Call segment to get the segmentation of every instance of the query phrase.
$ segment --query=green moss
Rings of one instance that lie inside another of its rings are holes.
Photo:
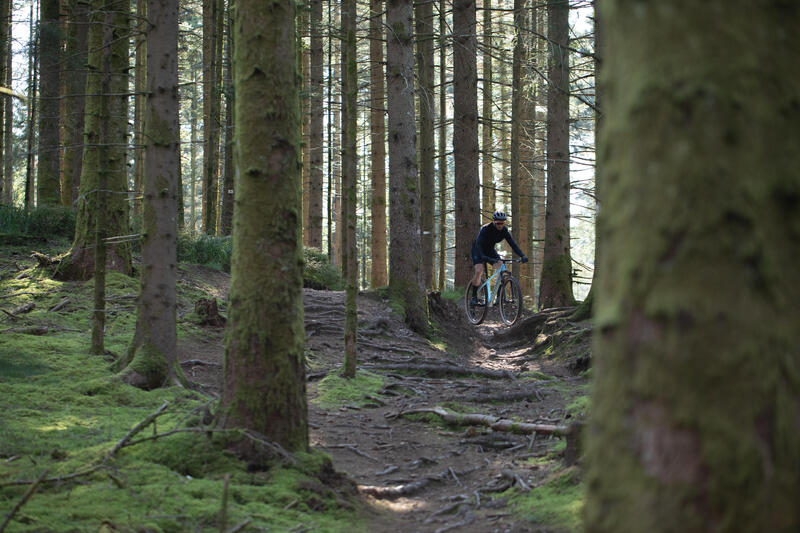
[[[544,525],[557,531],[568,531],[573,532],[582,530],[581,514],[584,500],[583,493],[577,469],[571,468],[555,474],[543,484],[526,493],[513,489],[506,494],[510,499],[510,503],[514,510],[533,522]]]
[[[574,417],[580,417],[582,418],[585,414],[590,404],[590,397],[587,395],[581,395],[574,398],[566,407],[566,412]]]
[[[317,387],[317,397],[311,401],[325,408],[332,408],[348,404],[363,405],[371,401],[365,396],[379,396],[379,391],[383,388],[385,379],[379,375],[361,371],[357,373],[355,379],[347,379],[335,374],[328,375],[320,381]]]
[[[200,428],[198,412],[209,400],[192,391],[177,387],[144,391],[115,381],[112,359],[89,354],[90,313],[92,298],[92,283],[66,283],[52,280],[35,271],[30,279],[0,281],[0,295],[20,291],[34,293],[4,299],[6,308],[34,301],[37,308],[18,319],[21,324],[46,324],[51,330],[44,336],[3,333],[0,366],[0,480],[33,480],[47,468],[51,476],[67,476],[98,464],[130,430],[167,401],[168,411],[136,436],[133,441],[179,428]],[[304,524],[316,531],[366,531],[361,517],[320,481],[330,460],[322,453],[298,454],[296,466],[277,466],[265,471],[250,472],[247,464],[225,452],[221,439],[194,432],[175,434],[123,448],[105,468],[71,482],[42,485],[12,521],[8,531],[98,531],[104,528],[119,531],[217,531],[225,474],[231,474],[228,507],[228,528],[249,519],[254,529],[287,531]],[[109,316],[106,337],[106,347],[121,354],[129,346],[135,323],[134,297],[138,291],[138,280],[114,272],[108,274]],[[20,499],[27,486],[0,488],[0,509],[9,509]],[[58,314],[47,310],[67,296],[71,302]]]

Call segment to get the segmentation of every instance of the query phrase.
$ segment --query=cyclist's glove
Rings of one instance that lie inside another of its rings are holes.
[[[522,264],[523,263],[527,263],[528,262],[528,258],[527,257],[523,255],[521,259]]]

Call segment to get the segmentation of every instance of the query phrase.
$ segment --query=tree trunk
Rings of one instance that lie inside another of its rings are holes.
[[[800,298],[800,270],[788,267],[800,261],[800,130],[800,70],[795,30],[800,24],[798,5],[774,1],[734,3],[718,0],[698,3],[673,0],[637,5],[635,10],[625,1],[600,2],[604,39],[605,110],[599,155],[601,205],[594,376],[591,416],[587,430],[586,529],[590,532],[619,531],[748,532],[800,530],[800,440],[797,303]],[[710,20],[722,25],[724,32],[707,31]],[[753,28],[770,28],[754,39]]]
[[[454,117],[453,149],[455,168],[455,227],[456,231],[455,276],[456,287],[465,286],[472,276],[471,246],[481,223],[480,211],[478,163],[476,43],[476,7],[475,0],[453,0],[453,9]]]
[[[302,185],[303,241],[305,246],[309,246],[309,235],[310,223],[309,219],[310,191],[310,167],[311,163],[310,138],[310,120],[311,116],[310,97],[310,67],[310,51],[306,44],[306,37],[309,33],[310,21],[310,16],[308,4],[303,4],[299,10],[300,25],[297,37],[300,56],[303,87],[301,92],[302,116],[302,160],[303,168],[301,181]]]
[[[482,87],[482,164],[482,210],[487,211],[495,211],[495,189],[493,171],[494,152],[493,147],[493,112],[492,55],[495,51],[492,46],[492,0],[483,0],[483,38],[482,71],[483,82]]]
[[[521,121],[523,94],[523,84],[522,63],[524,59],[525,43],[527,36],[525,24],[525,0],[514,0],[513,12],[515,33],[512,60],[512,102],[510,148],[510,175],[509,179],[511,210],[515,230],[522,225],[522,210],[520,204],[520,183],[521,173],[520,156],[522,144],[522,137],[523,129]],[[513,263],[512,272],[518,279],[519,275],[519,265]]]
[[[544,246],[546,210],[546,187],[545,164],[546,134],[547,82],[544,77],[538,75],[536,83],[536,95],[537,107],[544,110],[537,111],[536,116],[537,127],[535,133],[535,156],[534,195],[534,247],[532,253],[534,284],[541,280]],[[537,66],[541,72],[546,68],[549,49],[549,43],[543,39],[536,39],[535,54]],[[535,9],[536,17],[537,32],[543,35],[546,31],[546,20],[547,6],[539,4]]]
[[[232,59],[234,43],[231,29],[232,23],[232,11],[235,10],[234,0],[229,0],[229,8],[227,17],[228,25],[224,81],[225,85],[225,99],[226,111],[225,115],[223,171],[223,184],[221,194],[220,235],[231,236],[233,227],[234,193],[235,184],[234,175],[234,144],[235,134],[234,127],[235,88],[233,84],[232,69],[233,71]]]
[[[26,209],[33,208],[36,202],[35,180],[34,176],[35,168],[35,159],[34,155],[36,135],[35,124],[37,120],[38,99],[37,94],[38,72],[39,63],[38,58],[38,45],[36,39],[34,9],[35,2],[30,2],[29,29],[28,83],[28,111],[26,123],[26,143],[27,147],[24,204]]]
[[[217,210],[218,203],[219,159],[220,81],[217,77],[218,68],[217,41],[221,40],[219,33],[220,29],[217,25],[219,5],[219,0],[203,0],[203,166],[203,216],[202,231],[207,234],[212,235],[216,234]]]
[[[126,382],[148,389],[182,382],[183,376],[176,354],[177,332],[176,316],[177,246],[177,191],[180,185],[180,145],[178,89],[178,0],[147,0],[147,11],[150,28],[147,34],[146,119],[146,151],[144,177],[142,264],[135,333],[127,357],[127,366],[121,375]]]
[[[259,0],[237,0],[234,21],[234,84],[237,91],[235,103],[236,164],[239,169],[235,196],[233,256],[223,386],[218,422],[221,427],[253,430],[290,451],[305,451],[308,447],[307,410],[305,388],[302,288],[301,149],[300,83],[297,70],[295,28],[295,3],[290,0],[276,0],[267,5]],[[252,459],[260,455],[254,444],[243,441],[238,444],[238,452]],[[253,76],[252,72],[263,72],[264,76]],[[265,263],[273,266],[268,272],[264,268]]]
[[[323,246],[322,237],[323,211],[323,104],[323,51],[322,0],[311,0],[310,71],[310,129],[309,133],[310,153],[309,184],[309,211],[308,215],[309,225],[309,246],[322,250]]]
[[[190,150],[190,192],[191,196],[190,209],[190,232],[194,233],[198,230],[197,225],[197,192],[196,188],[197,182],[197,148],[198,138],[197,134],[198,112],[198,93],[197,89],[198,81],[196,67],[192,64],[192,80],[190,96],[190,133],[191,137]]]
[[[447,132],[447,91],[446,84],[447,80],[446,57],[447,52],[446,43],[446,7],[445,0],[440,0],[439,9],[439,116],[438,146],[439,150],[438,156],[439,172],[439,226],[438,230],[439,244],[439,254],[438,291],[442,292],[446,289],[447,237]]]
[[[433,278],[435,258],[434,248],[435,184],[434,166],[436,154],[434,144],[434,110],[435,106],[434,79],[434,42],[433,19],[433,0],[417,3],[415,7],[416,40],[417,44],[416,58],[419,93],[419,191],[418,196],[422,203],[414,207],[419,212],[422,248],[421,253],[423,288],[433,288]]]
[[[39,134],[37,173],[37,193],[39,205],[60,205],[60,182],[59,132],[60,126],[60,89],[61,33],[59,15],[59,0],[40,0],[39,43],[39,59],[40,63],[39,88],[40,101],[38,130]]]
[[[417,174],[416,129],[414,119],[414,33],[412,0],[393,0],[387,3],[387,26],[393,29],[387,35],[387,91],[390,205],[390,252],[389,285],[392,298],[403,306],[406,322],[412,330],[425,334],[428,329],[427,303],[422,266],[424,260],[420,235],[420,207],[419,180]]]
[[[515,213],[514,226],[518,239],[518,244],[527,255],[532,252],[534,221],[534,192],[536,168],[536,81],[532,68],[526,68],[521,80],[519,111],[520,136],[518,170],[519,190],[519,212]],[[524,61],[529,65],[533,63],[535,46],[534,37],[536,9],[529,7],[522,14],[523,31],[521,35]],[[534,265],[530,262],[526,264],[514,264],[516,275],[520,283],[523,295],[535,302],[535,286],[533,274]]]
[[[341,5],[342,43],[342,174],[343,219],[341,254],[344,275],[346,280],[345,343],[345,360],[344,377],[355,378],[356,364],[357,311],[358,271],[356,236],[356,227],[357,151],[357,106],[356,14],[356,0],[344,0]]]
[[[10,17],[10,7],[11,0],[0,0],[0,86],[7,87],[12,86],[9,82],[12,78],[9,74],[11,70],[8,66],[8,56],[12,51],[9,45],[11,32]],[[4,95],[0,100],[0,154],[5,154],[5,147],[7,143],[11,143],[11,137],[6,137],[6,130],[4,126],[7,106],[5,104],[7,100],[12,100],[9,96]],[[0,203],[8,203],[5,201],[7,184],[6,185],[7,178],[5,170],[5,165],[0,165]]]
[[[0,125],[5,130],[4,137],[6,140],[3,147],[3,163],[4,167],[3,172],[3,189],[0,198],[0,203],[12,206],[14,198],[13,184],[14,140],[13,127],[14,123],[13,102],[13,98],[5,98],[3,104],[5,110],[4,123]],[[7,39],[6,71],[8,79],[13,79],[12,64],[12,30],[9,24]],[[5,17],[6,21],[10,18],[10,10]]]
[[[62,204],[69,200],[67,205],[76,206],[78,199],[82,166],[85,106],[86,78],[86,67],[88,55],[88,40],[89,4],[83,0],[71,0],[69,4],[69,30],[67,36],[65,60],[66,64],[65,89],[65,112],[64,116],[66,145],[64,149],[62,175]]]
[[[548,35],[551,50],[549,64],[547,152],[547,194],[545,240],[539,300],[540,308],[560,307],[574,305],[570,248],[569,103],[569,64],[568,47],[569,27],[568,20],[570,3],[566,0],[552,0],[548,5]]]
[[[85,114],[85,140],[75,236],[71,250],[62,260],[58,273],[63,279],[88,279],[93,276],[95,263],[93,248],[97,209],[98,191],[107,191],[107,216],[104,230],[109,238],[130,236],[128,199],[125,193],[128,189],[127,168],[127,123],[128,61],[129,51],[128,4],[119,0],[110,1],[98,0],[91,5],[92,19],[89,30],[88,43],[89,49]],[[107,267],[131,275],[132,269],[130,240],[123,239],[108,246]],[[102,75],[103,37],[105,13],[113,13],[113,34],[111,38],[111,68],[110,91],[104,91]],[[109,122],[107,140],[101,140],[102,110],[104,105],[108,106]],[[107,187],[100,187],[100,174],[104,170],[107,174]]]
[[[373,289],[388,285],[387,265],[386,171],[385,148],[386,137],[385,81],[384,66],[382,13],[384,4],[383,0],[370,0],[370,96],[371,108],[370,113],[372,177],[371,183],[372,189],[372,223],[371,232],[372,254],[372,264],[370,285]]]
[[[147,99],[145,93],[147,85],[147,34],[150,30],[147,18],[147,0],[136,0],[136,18],[134,39],[135,53],[134,90],[135,94],[134,99],[133,154],[134,167],[133,172],[133,187],[132,214],[134,227],[137,231],[142,225],[142,200],[145,166],[145,145],[146,113],[145,108]]]

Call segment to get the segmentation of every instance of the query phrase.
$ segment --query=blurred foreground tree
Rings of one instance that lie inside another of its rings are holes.
[[[630,2],[611,0],[600,4],[604,41],[603,72],[605,106],[600,148],[600,260],[596,292],[595,379],[590,424],[588,428],[586,530],[592,532],[648,531],[725,532],[800,531],[800,335],[797,306],[800,294],[800,198],[800,63],[796,28],[800,26],[800,5],[778,0],[750,2],[667,0],[630,6]],[[705,27],[713,19],[718,32]]]

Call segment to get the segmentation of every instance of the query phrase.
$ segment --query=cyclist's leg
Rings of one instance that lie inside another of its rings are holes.
[[[471,281],[474,295],[476,294],[477,288],[481,282],[481,276],[483,268],[483,252],[474,244],[471,251],[471,254],[473,262],[473,275]]]

